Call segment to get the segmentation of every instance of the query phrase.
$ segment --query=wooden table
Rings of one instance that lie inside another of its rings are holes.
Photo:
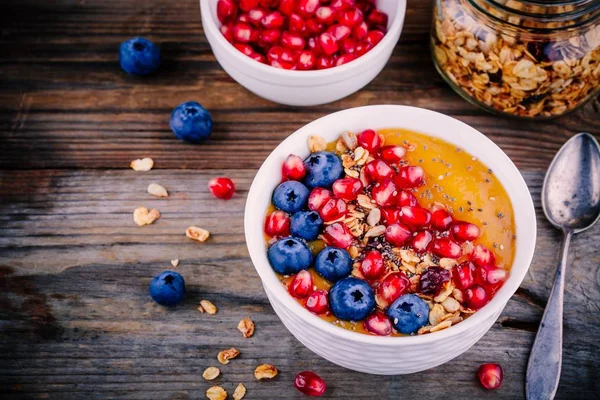
[[[274,104],[254,96],[229,78],[216,62],[202,32],[197,0],[56,0],[0,0],[0,391],[2,399],[200,399],[210,384],[200,377],[206,367],[217,364],[216,353],[231,345],[241,349],[241,357],[223,368],[219,381],[230,393],[238,382],[246,384],[249,399],[303,399],[291,384],[298,371],[311,368],[323,376],[329,387],[327,398],[350,399],[523,398],[526,363],[555,271],[560,234],[544,220],[539,201],[543,174],[556,151],[573,134],[584,130],[600,136],[600,106],[597,100],[572,114],[552,122],[524,122],[492,116],[462,101],[435,72],[428,50],[431,2],[410,1],[403,36],[385,70],[367,87],[351,97],[322,107],[296,108]],[[539,236],[534,261],[524,282],[492,329],[469,351],[445,365],[415,375],[390,377],[370,376],[342,369],[314,355],[289,334],[271,309],[245,248],[242,221],[246,194],[257,168],[270,151],[290,133],[312,120],[333,111],[361,105],[382,103],[406,104],[433,109],[451,115],[481,130],[506,151],[523,173],[537,204]],[[598,399],[600,372],[600,245],[600,225],[573,240],[566,288],[563,372],[558,399]],[[182,101],[195,99],[211,110],[216,124],[211,142],[201,145],[187,145],[175,139],[167,126],[171,109]],[[121,71],[116,58],[119,43],[136,34],[146,36],[161,45],[164,62],[158,74],[146,79],[131,77]],[[148,281],[177,258],[182,261],[176,270],[185,276],[188,292],[185,302],[171,311],[156,305],[148,296]],[[506,375],[501,389],[489,394],[475,381],[475,371],[482,362],[501,362]],[[239,189],[231,201],[215,201],[207,191],[207,179],[219,175],[232,176]],[[139,229],[132,221],[132,210],[141,205],[158,208],[163,215],[156,224]],[[253,377],[253,368],[264,361],[278,366],[281,374],[272,382],[258,382]],[[182,233],[192,223],[210,229],[213,238],[205,244],[193,243]],[[239,319],[250,315],[257,325],[255,337],[244,340],[236,329]],[[149,173],[137,173],[128,168],[130,160],[150,155],[156,167]],[[167,199],[155,199],[145,192],[151,181],[163,183],[172,195]],[[200,299],[211,299],[220,309],[217,315],[201,314],[195,309]]]

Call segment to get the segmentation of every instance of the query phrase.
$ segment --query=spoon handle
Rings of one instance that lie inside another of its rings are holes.
[[[554,398],[558,387],[561,372],[562,350],[563,315],[563,304],[566,266],[570,241],[573,233],[569,231],[564,234],[562,249],[562,257],[555,276],[555,280],[530,355],[527,368],[526,383],[526,392],[527,400],[550,400]]]

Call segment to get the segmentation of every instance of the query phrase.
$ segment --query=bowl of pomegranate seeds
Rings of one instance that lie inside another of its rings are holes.
[[[448,361],[466,351],[490,329],[522,281],[532,260],[536,236],[536,219],[532,199],[522,176],[504,152],[484,135],[460,121],[432,111],[406,106],[382,105],[350,109],[325,116],[296,131],[275,149],[259,170],[249,192],[245,214],[245,234],[250,255],[273,308],[291,333],[311,350],[334,363],[361,372],[377,374],[408,374],[431,368]]]
[[[365,86],[378,75],[389,59],[400,36],[405,16],[406,0],[334,0],[325,2],[318,0],[200,0],[204,31],[218,62],[233,79],[260,97],[282,104],[301,106],[324,104],[346,97]]]

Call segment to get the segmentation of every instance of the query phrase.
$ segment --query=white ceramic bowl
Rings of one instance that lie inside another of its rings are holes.
[[[220,25],[216,12],[217,0],[200,0],[202,22],[205,34],[217,60],[226,72],[240,84],[259,96],[278,103],[296,106],[307,106],[329,103],[345,97],[361,89],[377,76],[389,59],[395,46],[399,39],[405,17],[406,0],[378,0],[378,7],[389,15],[388,31],[382,41],[373,49],[361,57],[347,64],[326,70],[312,71],[297,71],[283,70],[262,64],[244,55],[236,49],[224,38],[219,29]]]
[[[355,108],[342,111],[321,118],[303,127],[284,140],[268,157],[258,172],[250,189],[245,210],[245,234],[250,256],[259,275],[272,306],[284,324],[295,337],[311,350],[335,364],[354,370],[367,373],[388,375],[413,373],[431,368],[453,359],[471,347],[489,330],[521,283],[528,269],[533,256],[536,237],[536,221],[533,203],[527,187],[520,173],[505,153],[485,136],[473,128],[455,119],[429,110],[405,106],[381,105]],[[445,140],[476,156],[492,169],[505,188],[513,204],[517,232],[515,259],[508,279],[489,304],[462,322],[445,330],[423,335],[406,337],[377,337],[345,330],[321,319],[305,309],[291,297],[277,278],[268,261],[263,233],[263,222],[272,192],[281,180],[281,166],[288,154],[293,153],[303,157],[308,156],[307,139],[309,135],[318,133],[330,141],[337,139],[340,133],[347,130],[356,132],[369,128],[378,129],[395,127],[406,128]]]

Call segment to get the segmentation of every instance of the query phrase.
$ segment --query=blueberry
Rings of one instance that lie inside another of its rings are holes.
[[[304,182],[310,188],[321,187],[330,188],[336,180],[342,177],[344,170],[340,158],[332,152],[318,152],[312,154],[305,159],[304,162],[307,172]]]
[[[330,309],[335,316],[341,320],[358,321],[365,319],[371,313],[375,307],[375,301],[373,289],[366,281],[352,277],[348,277],[336,282],[330,291],[329,296]]]
[[[174,306],[183,300],[185,292],[185,283],[183,278],[179,273],[171,271],[165,271],[153,278],[149,287],[150,294],[153,300],[162,305],[167,306]]]
[[[315,260],[315,270],[323,277],[331,282],[335,282],[349,275],[352,270],[352,259],[346,250],[333,247],[325,247],[317,256]]]
[[[177,138],[184,141],[192,143],[199,143],[209,138],[212,132],[213,122],[210,113],[201,105],[194,101],[190,101],[181,104],[175,108],[172,112],[170,120],[170,125],[171,129]]]
[[[273,269],[278,273],[284,275],[288,275],[296,273],[304,269],[308,269],[313,264],[313,257],[312,253],[306,244],[301,240],[291,237],[287,237],[279,240],[270,247],[268,251],[268,258]]]
[[[135,37],[124,42],[120,45],[119,56],[119,61],[122,69],[129,74],[138,75],[147,75],[152,73],[159,67],[160,61],[160,51],[156,45],[147,39],[140,37]]]
[[[428,323],[429,308],[426,302],[418,296],[414,294],[407,294],[400,297],[391,305],[387,311],[387,315],[391,320],[395,328],[400,332],[404,334],[409,334],[416,333],[420,328]]]
[[[305,208],[306,207],[309,194],[309,190],[301,183],[297,181],[287,181],[280,184],[273,193],[273,204],[279,209],[292,214]]]
[[[292,215],[290,223],[290,231],[292,236],[301,238],[309,241],[317,239],[324,221],[316,211],[301,211]]]

